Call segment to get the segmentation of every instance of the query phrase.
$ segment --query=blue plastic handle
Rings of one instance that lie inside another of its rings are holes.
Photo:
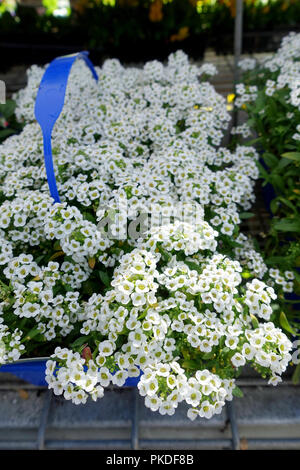
[[[72,66],[76,60],[80,58],[84,60],[86,64],[90,69],[96,81],[98,81],[98,76],[92,63],[88,57],[88,51],[81,52],[55,58],[48,66],[44,74],[40,84],[36,99],[35,108],[35,116],[42,130],[43,135],[44,153],[45,164],[47,177],[50,193],[55,202],[60,202],[54,170],[52,152],[51,137],[53,128],[63,108],[68,79]]]

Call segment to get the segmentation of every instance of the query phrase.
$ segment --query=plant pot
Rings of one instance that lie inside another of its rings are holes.
[[[48,385],[45,379],[46,362],[51,358],[38,358],[22,359],[12,363],[5,364],[0,367],[0,372],[6,373],[10,373],[27,382],[34,385],[39,386],[48,386]],[[140,377],[128,377],[123,387],[133,387],[137,386]]]

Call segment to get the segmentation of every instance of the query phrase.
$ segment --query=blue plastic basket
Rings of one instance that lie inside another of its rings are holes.
[[[16,362],[3,365],[0,368],[0,372],[6,373],[10,373],[25,381],[37,386],[47,386],[45,379],[45,374],[47,358],[38,358],[36,359],[25,359],[17,361]]]
[[[34,385],[39,386],[49,386],[45,380],[46,361],[51,358],[33,358],[31,359],[22,359],[13,363],[5,364],[0,367],[0,372],[6,373],[10,373],[27,382]],[[140,375],[139,377],[128,377],[123,387],[136,387],[140,379]]]

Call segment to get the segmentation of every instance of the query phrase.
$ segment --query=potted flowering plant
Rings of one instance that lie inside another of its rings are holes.
[[[252,241],[238,230],[241,219],[248,216],[254,197],[253,189],[258,172],[255,162],[259,156],[253,147],[239,146],[233,153],[220,145],[230,119],[225,99],[217,93],[206,79],[215,73],[215,67],[190,65],[186,55],[180,51],[170,55],[166,66],[157,61],[147,62],[142,69],[122,67],[118,60],[108,60],[97,70],[99,79],[95,81],[81,61],[74,64],[68,85],[64,109],[54,128],[52,139],[55,172],[61,201],[55,203],[49,193],[43,158],[42,136],[33,114],[35,98],[44,69],[34,66],[29,71],[27,87],[17,94],[17,118],[26,123],[22,134],[8,138],[1,147],[1,206],[0,217],[1,255],[1,288],[0,359],[2,363],[16,360],[20,357],[47,356],[46,381],[54,392],[77,404],[101,397],[109,383],[122,386],[128,377],[139,378],[138,388],[148,408],[172,415],[182,400],[190,405],[188,416],[193,419],[199,416],[208,418],[221,411],[226,401],[242,393],[234,383],[243,366],[248,363],[275,386],[291,359],[291,341],[273,322],[276,294],[269,282],[268,270]]]
[[[273,55],[258,65],[252,58],[241,62],[241,66],[244,71],[243,76],[243,82],[237,86],[236,106],[247,113],[248,122],[235,131],[250,135],[253,130],[256,134],[256,142],[261,152],[261,161],[257,163],[263,183],[269,211],[271,215],[270,227],[265,244],[267,258],[266,263],[271,268],[270,273],[276,283],[282,286],[282,292],[280,296],[282,307],[290,320],[291,326],[288,330],[296,332],[298,328],[298,318],[297,297],[292,297],[291,293],[299,294],[300,278],[299,268],[300,244],[300,224],[297,216],[300,208],[299,186],[300,166],[300,143],[299,124],[300,120],[299,101],[299,64],[300,35],[292,33],[283,39],[280,49]],[[294,285],[289,283],[294,279]]]

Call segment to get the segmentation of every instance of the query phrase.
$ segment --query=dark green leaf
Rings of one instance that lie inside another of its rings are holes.
[[[36,328],[34,328],[28,332],[25,337],[22,341],[30,341],[28,340],[32,339],[39,334],[41,334],[39,330]]]
[[[6,129],[0,130],[0,141],[1,141],[7,137],[15,133],[16,132],[12,129],[8,128]]]
[[[266,152],[263,154],[263,158],[268,167],[273,168],[277,166],[278,164],[278,158],[273,154]]]
[[[292,210],[292,211],[297,213],[297,210],[291,201],[287,200],[286,198],[280,197],[279,196],[279,200]]]
[[[87,336],[82,337],[78,338],[74,341],[74,342],[70,344],[70,346],[72,349],[79,348],[85,343],[87,343]]]
[[[235,388],[233,390],[232,394],[236,397],[242,398],[244,395],[241,389],[237,386],[235,386]]]
[[[96,219],[91,213],[87,212],[83,212],[83,215],[85,219],[93,223],[96,223]]]
[[[251,218],[255,216],[255,214],[251,212],[243,212],[239,214],[240,218],[242,219],[246,219]]]
[[[259,169],[261,177],[263,177],[266,181],[270,181],[269,180],[270,175],[269,174],[262,165],[258,162],[256,162],[256,164]]]
[[[289,323],[287,318],[284,312],[282,310],[280,313],[279,321],[280,319],[280,324],[284,329],[292,334],[295,334],[295,332],[294,330]]]
[[[99,276],[101,280],[106,287],[109,287],[110,285],[110,279],[108,275],[105,271],[99,271]]]
[[[300,152],[288,152],[281,155],[285,158],[299,162],[300,162]]]
[[[0,114],[1,114],[6,118],[7,118],[11,117],[14,113],[16,106],[16,105],[15,101],[11,100],[7,100],[5,104],[0,104]]]
[[[286,257],[282,256],[273,256],[266,259],[266,263],[267,265],[271,265],[285,263],[286,261]]]
[[[274,171],[279,172],[287,166],[291,164],[291,161],[285,158],[282,158],[275,169],[274,170]]]
[[[298,385],[300,381],[300,362],[296,367],[293,373],[292,377],[292,381],[294,385]]]
[[[300,220],[294,219],[285,218],[280,220],[273,223],[273,228],[278,231],[287,232],[300,232]]]
[[[270,207],[272,214],[274,214],[275,215],[278,210],[280,206],[280,204],[278,198],[273,199],[270,203]]]
[[[203,268],[196,263],[191,261],[185,261],[185,264],[192,270],[194,270],[200,273],[201,273],[203,269],[201,269]]]

